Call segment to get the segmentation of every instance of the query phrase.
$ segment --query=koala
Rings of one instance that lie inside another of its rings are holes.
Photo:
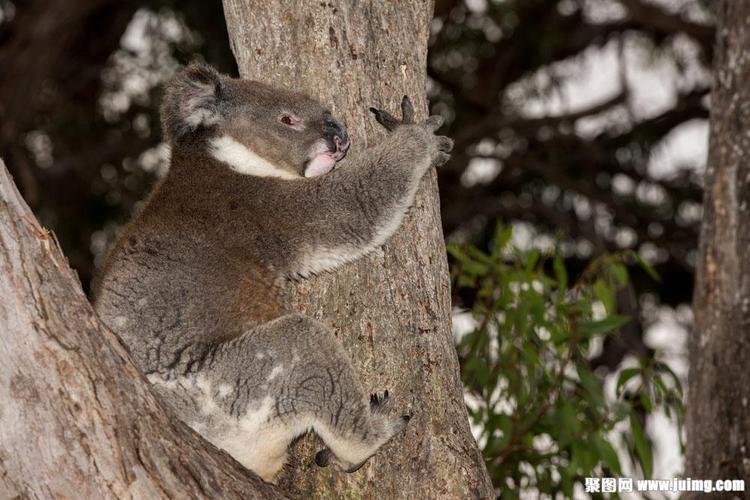
[[[367,395],[341,343],[324,323],[287,309],[283,282],[333,270],[379,247],[396,231],[414,200],[419,181],[428,170],[447,161],[453,141],[434,133],[443,122],[436,116],[415,124],[412,104],[404,97],[401,120],[372,107],[376,120],[390,132],[385,142],[356,154],[347,155],[351,142],[343,125],[320,103],[296,92],[219,74],[209,66],[194,64],[180,70],[166,87],[161,110],[163,130],[171,146],[170,168],[134,219],[123,229],[104,263],[95,285],[95,308],[104,323],[113,330],[159,395],[187,425],[266,480],[273,480],[284,466],[291,440],[313,430],[326,445],[314,458],[318,466],[334,465],[349,473],[361,467],[377,450],[405,428],[409,415],[393,415],[389,393]]]

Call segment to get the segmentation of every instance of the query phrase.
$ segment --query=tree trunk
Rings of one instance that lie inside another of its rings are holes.
[[[101,325],[53,237],[40,226],[16,190],[4,164],[0,161],[0,370],[0,498],[137,498],[280,498],[277,489],[265,483],[168,414],[152,394],[147,383],[112,334]]]
[[[374,391],[388,388],[396,398],[396,407],[414,412],[406,432],[377,453],[358,473],[348,474],[311,465],[312,457],[319,444],[307,439],[300,443],[281,483],[293,494],[305,497],[461,498],[494,497],[493,489],[469,427],[450,324],[450,286],[437,197],[436,175],[433,170],[424,180],[409,218],[384,248],[336,273],[301,283],[292,292],[294,306],[330,325],[350,353],[366,387]],[[300,90],[332,106],[333,114],[346,123],[355,148],[365,148],[383,138],[385,133],[366,109],[376,104],[395,112],[404,93],[411,97],[422,120],[426,117],[426,53],[433,2],[334,0],[323,2],[292,0],[280,3],[257,0],[223,0],[232,45],[242,77]]]
[[[711,98],[711,126],[709,158],[705,181],[704,212],[694,305],[696,328],[690,343],[690,366],[687,429],[687,475],[696,478],[719,479],[743,479],[750,486],[750,256],[747,252],[750,245],[750,61],[747,51],[750,46],[750,3],[725,0],[720,6],[715,67],[715,80]]]

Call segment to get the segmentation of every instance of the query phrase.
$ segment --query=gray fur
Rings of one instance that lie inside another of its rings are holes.
[[[446,161],[452,142],[433,133],[441,123],[435,116],[423,124],[412,124],[410,105],[405,99],[402,122],[381,111],[378,120],[392,130],[385,142],[342,161],[334,171],[318,177],[302,178],[316,144],[328,144],[331,152],[345,153],[346,133],[320,104],[302,95],[249,81],[229,79],[204,66],[192,66],[179,73],[167,88],[162,109],[164,130],[173,147],[169,173],[153,192],[143,210],[122,233],[110,253],[96,286],[96,308],[103,321],[118,335],[138,365],[181,419],[266,479],[272,479],[284,463],[287,446],[295,436],[313,429],[328,446],[316,459],[320,465],[335,464],[346,471],[355,470],[405,426],[408,417],[391,416],[389,397],[369,397],[361,386],[347,356],[332,332],[318,321],[286,310],[280,288],[282,280],[330,270],[379,246],[396,230],[413,201],[417,184],[428,168]],[[211,148],[212,140],[227,135],[293,179],[239,174],[214,157]],[[295,129],[279,121],[282,116],[293,116]]]

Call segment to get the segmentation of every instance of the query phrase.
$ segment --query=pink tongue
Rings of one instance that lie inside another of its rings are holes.
[[[335,166],[335,160],[327,153],[316,155],[309,163],[305,171],[305,177],[314,177],[322,175],[329,172]]]

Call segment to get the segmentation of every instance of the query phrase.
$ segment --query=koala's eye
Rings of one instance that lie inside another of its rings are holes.
[[[291,115],[287,114],[282,114],[279,119],[281,123],[296,130],[300,130],[303,128],[301,121],[297,118]]]

